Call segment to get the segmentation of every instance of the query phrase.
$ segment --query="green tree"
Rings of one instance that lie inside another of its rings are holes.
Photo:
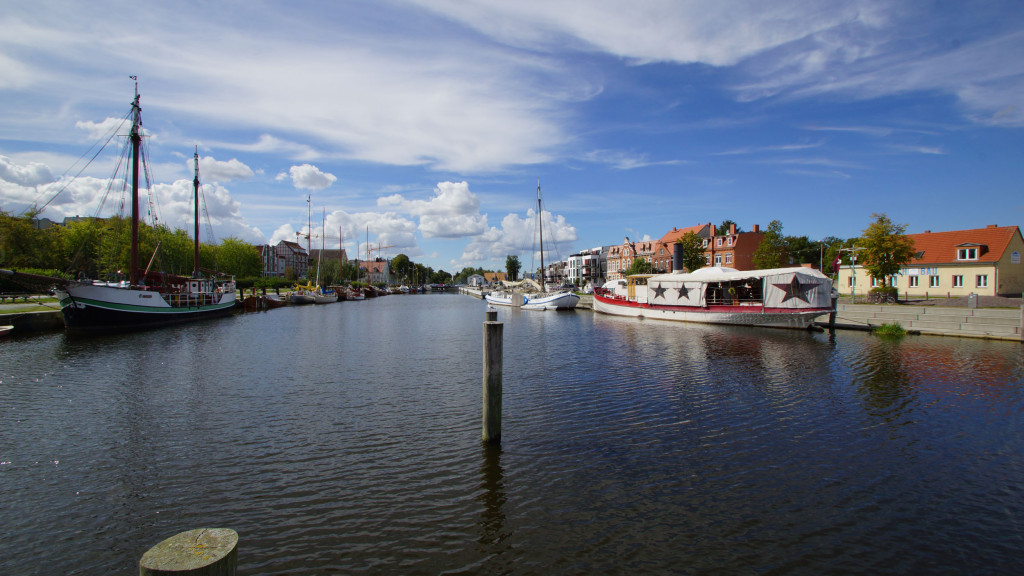
[[[686,271],[691,272],[705,266],[706,262],[705,250],[703,246],[703,240],[691,231],[676,240],[676,245],[682,245],[682,260],[681,264]]]
[[[873,278],[881,282],[883,287],[888,285],[888,278],[898,273],[901,268],[912,260],[916,250],[912,239],[905,235],[907,224],[895,224],[884,214],[872,214],[874,221],[862,233],[859,243],[860,249],[859,260]]]
[[[727,219],[720,224],[716,230],[718,235],[729,234],[730,226],[736,224],[733,220]],[[738,233],[742,232],[741,226],[736,225],[736,232]]]
[[[653,264],[649,262],[643,257],[637,257],[632,262],[624,274],[627,276],[635,274],[653,274],[655,271]]]
[[[818,244],[812,241],[805,235],[803,236],[785,236],[785,242],[788,247],[789,253],[794,263],[804,264],[807,263],[817,263],[820,255]]]
[[[772,220],[765,232],[760,243],[753,255],[753,263],[756,269],[764,269],[779,268],[788,265],[790,255],[786,239],[782,234],[783,226],[780,220]]]
[[[507,277],[510,281],[514,281],[518,280],[518,275],[521,269],[521,265],[517,255],[507,255],[506,260],[506,273]]]
[[[432,273],[429,281],[433,284],[447,284],[451,283],[453,278],[451,274],[443,270],[439,270]]]
[[[263,268],[262,261],[256,247],[235,237],[224,238],[218,248],[217,261],[220,272],[239,277],[254,277],[259,276]]]
[[[414,265],[405,254],[399,254],[391,260],[391,265],[396,275],[401,282],[409,282],[414,272]]]
[[[19,217],[11,216],[4,212],[0,212],[0,259],[6,268],[34,268],[39,269],[61,267],[59,263],[54,265],[55,255],[61,254],[58,231],[56,227],[44,229],[40,227],[36,219],[40,212],[34,209]]]

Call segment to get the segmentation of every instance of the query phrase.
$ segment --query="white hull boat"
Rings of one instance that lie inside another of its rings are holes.
[[[808,328],[819,317],[832,311],[832,285],[830,279],[817,270],[801,267],[763,270],[739,271],[728,268],[712,267],[689,273],[676,272],[658,275],[639,275],[628,277],[626,285],[596,290],[594,296],[594,311],[613,315],[674,321],[788,328]]]

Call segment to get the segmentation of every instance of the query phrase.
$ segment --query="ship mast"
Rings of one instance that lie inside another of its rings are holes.
[[[199,176],[199,166],[198,147],[196,146],[194,158],[195,167],[193,184],[194,188],[194,265],[193,278],[200,278],[201,273],[200,269],[199,242],[200,225],[199,208],[199,187],[200,183]]]
[[[138,252],[139,242],[139,161],[141,142],[141,116],[140,97],[138,91],[137,76],[130,76],[135,81],[135,96],[132,106],[132,113],[133,121],[130,138],[132,149],[132,213],[131,236],[129,279],[130,285],[135,286],[139,284],[139,256]]]
[[[546,292],[544,256],[543,235],[541,200],[541,193],[540,182],[538,178],[537,197],[537,210],[538,220],[539,240],[540,250],[541,272],[541,291],[542,293]]]

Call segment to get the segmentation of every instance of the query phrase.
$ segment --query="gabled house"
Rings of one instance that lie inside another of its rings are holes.
[[[708,239],[714,235],[714,228],[712,224],[708,223],[680,229],[674,228],[654,243],[653,252],[650,260],[657,272],[671,272],[673,269],[673,260],[674,245],[676,241],[691,232],[704,241],[706,245]]]
[[[891,280],[901,294],[913,297],[943,297],[966,296],[972,293],[989,296],[1020,296],[1024,290],[1024,266],[1021,262],[1021,256],[1024,252],[1024,242],[1019,227],[990,225],[985,228],[944,232],[927,232],[907,235],[914,243],[917,256]],[[865,294],[873,287],[882,283],[870,277],[862,265],[848,263],[840,267],[836,287],[842,294]]]
[[[736,224],[731,224],[728,230],[717,230],[705,244],[706,252],[706,262],[708,266],[725,267],[741,270],[754,270],[753,256],[764,237],[764,233],[760,231],[759,225],[754,224],[751,232],[737,232]]]
[[[286,241],[281,241],[275,246],[265,245],[256,247],[263,263],[262,277],[284,277],[289,269],[293,270],[297,278],[305,277],[309,268],[309,256],[305,249],[296,242]]]
[[[608,280],[616,280],[624,278],[624,274],[636,259],[641,257],[651,262],[655,252],[655,241],[649,241],[633,242],[626,236],[623,243],[610,248],[607,260],[608,269],[607,274]]]
[[[486,272],[483,274],[486,284],[496,284],[502,282],[506,280],[506,272]]]

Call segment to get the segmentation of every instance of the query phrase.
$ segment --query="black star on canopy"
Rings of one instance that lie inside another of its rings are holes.
[[[654,298],[663,297],[667,289],[662,286],[660,284],[654,288]]]
[[[781,302],[785,302],[793,298],[809,303],[807,296],[808,293],[815,288],[815,284],[801,284],[795,275],[790,283],[782,284],[772,284],[777,288],[783,291],[785,295]]]
[[[677,289],[678,293],[678,299],[688,299],[688,290],[685,286],[685,284],[681,284],[679,288]]]

